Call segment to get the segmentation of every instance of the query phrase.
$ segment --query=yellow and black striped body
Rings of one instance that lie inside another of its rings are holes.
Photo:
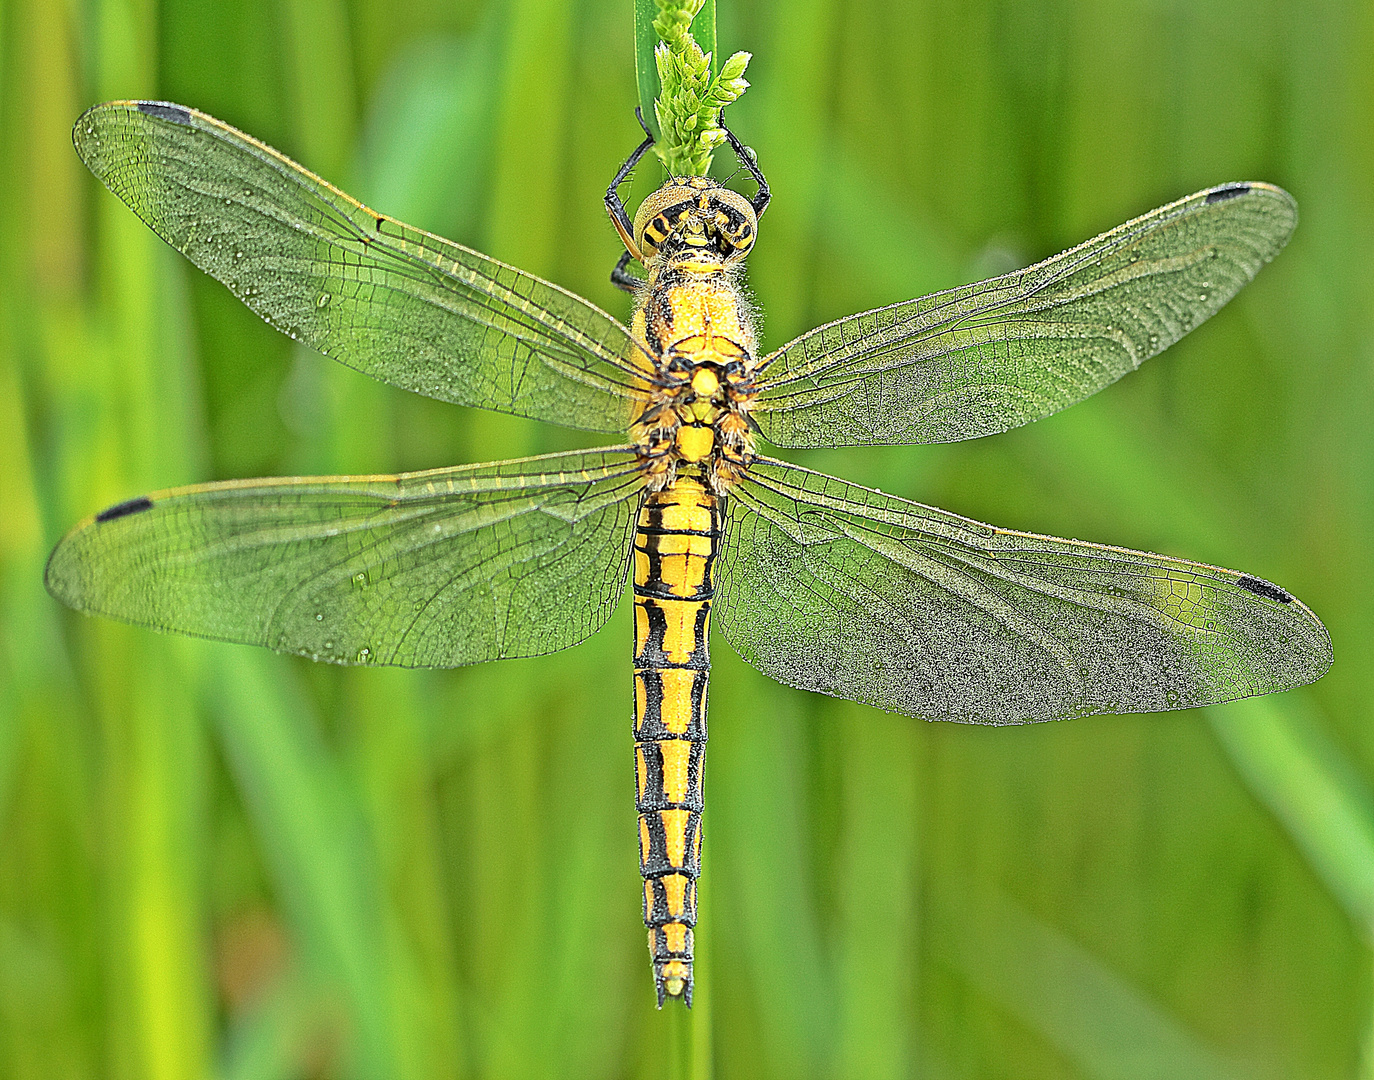
[[[722,538],[727,490],[752,461],[753,443],[747,414],[755,396],[756,332],[738,283],[742,255],[752,241],[754,219],[745,200],[702,177],[671,181],[641,209],[635,233],[646,258],[647,281],[639,292],[631,330],[642,356],[653,363],[643,382],[644,408],[632,432],[647,487],[638,518],[634,552],[635,654],[634,734],[643,904],[659,1006],[670,996],[691,1004],[693,989],[693,938],[702,835],[704,750],[707,736],[708,638],[714,563]]]
[[[709,667],[708,629],[713,588],[712,571],[721,536],[722,497],[710,492],[700,481],[680,476],[670,488],[649,495],[640,509],[635,545],[633,586],[635,607],[634,726],[641,873],[644,879],[644,913],[659,1003],[667,996],[682,997],[690,1006],[692,997],[693,930],[696,920],[696,884],[700,869],[703,764],[706,740]]]

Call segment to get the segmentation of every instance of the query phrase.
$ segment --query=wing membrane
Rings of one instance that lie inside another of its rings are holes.
[[[1306,607],[1274,585],[1237,572],[1159,555],[1000,529],[764,458],[729,495],[726,542],[718,579],[717,624],[746,661],[783,683],[925,718],[1003,724],[1094,714],[1185,708],[1291,688],[1319,678],[1332,660],[1326,629]]]
[[[761,394],[753,414],[769,441],[784,447],[947,442],[993,434],[1050,415],[1098,391],[1167,347],[1218,310],[1284,246],[1296,223],[1296,205],[1289,194],[1269,184],[1229,184],[1178,200],[1034,266],[983,282],[866,312],[822,326],[794,340],[763,361]]]
[[[633,452],[616,448],[393,476],[291,478],[221,483],[169,490],[119,505],[78,525],[54,550],[45,575],[49,591],[72,607],[163,630],[253,644],[339,663],[377,663],[416,667],[450,667],[498,658],[548,653],[579,642],[604,624],[622,591],[641,484]]]
[[[550,283],[459,245],[375,213],[269,147],[201,112],[159,102],[113,102],[91,108],[74,126],[74,143],[85,164],[155,232],[228,288],[269,324],[351,367],[391,384],[446,401],[483,407],[596,431],[627,431],[632,418],[632,345],[626,328],[592,304]]]

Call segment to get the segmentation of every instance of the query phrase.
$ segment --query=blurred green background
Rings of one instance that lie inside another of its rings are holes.
[[[79,166],[68,131],[83,108],[110,97],[162,97],[199,107],[273,144],[375,206],[563,283],[623,317],[629,301],[606,281],[620,248],[599,197],[637,138],[630,1],[2,0],[0,16],[0,1078],[65,1078],[849,1077],[998,1078],[1374,1078],[1374,726],[1370,722],[1374,594],[1374,6],[1366,0],[981,0],[957,6],[916,0],[721,1],[720,51],[752,50],[751,90],[728,119],[758,154],[776,193],[749,274],[772,346],[824,319],[1030,263],[1182,194],[1226,180],[1271,179],[1296,193],[1304,218],[1289,249],[1216,318],[1134,376],[1059,417],[969,445],[812,453],[803,463],[999,524],[1158,550],[1241,568],[1291,588],[1331,627],[1336,667],[1314,688],[1211,710],[996,730],[925,724],[775,686],[716,642],[697,1010],[656,1013],[640,917],[632,795],[628,610],[586,644],[558,656],[439,673],[321,668],[262,651],[168,638],[73,615],[42,591],[42,560],[63,530],[92,510],[155,487],[238,476],[426,468],[588,444],[578,434],[442,405],[391,389],[290,345],[157,240]]]

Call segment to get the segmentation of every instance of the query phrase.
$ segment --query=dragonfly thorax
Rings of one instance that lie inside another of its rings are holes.
[[[731,268],[683,255],[658,257],[650,266],[650,278],[632,322],[632,333],[655,370],[645,384],[648,400],[631,433],[641,455],[651,491],[670,486],[682,466],[696,467],[717,493],[739,478],[753,456],[752,426],[747,417],[755,398],[756,337],[753,321]]]

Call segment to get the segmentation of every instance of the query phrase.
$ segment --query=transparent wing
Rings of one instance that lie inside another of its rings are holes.
[[[1138,712],[1190,707],[1296,687],[1321,677],[1332,661],[1331,643],[1323,625],[1306,607],[1278,587],[1238,572],[1153,554],[1004,530],[765,458],[729,494],[726,537],[718,579],[716,623],[743,658],[780,682],[924,718],[999,724],[1047,720],[1105,712]]]
[[[369,209],[269,147],[201,112],[166,103],[114,102],[93,107],[74,126],[75,147],[85,164],[156,233],[229,289],[270,325],[357,370],[394,385],[442,400],[508,412],[590,430],[625,432],[633,417],[632,344],[625,327],[592,304],[548,282]]]
[[[1265,183],[1228,184],[1181,199],[1036,265],[994,279],[851,316],[812,330],[768,357],[761,367],[761,392],[753,415],[769,442],[786,447],[948,442],[996,433],[1042,418],[1088,397],[1164,349],[1216,312],[1284,246],[1296,223],[1296,203],[1285,191]]]
[[[631,449],[564,454],[395,476],[290,478],[220,483],[170,490],[120,504],[80,524],[53,550],[45,578],[51,594],[72,607],[158,629],[273,648],[339,663],[376,663],[418,667],[450,667],[498,658],[542,654],[576,644],[604,624],[622,592],[641,482]]]

